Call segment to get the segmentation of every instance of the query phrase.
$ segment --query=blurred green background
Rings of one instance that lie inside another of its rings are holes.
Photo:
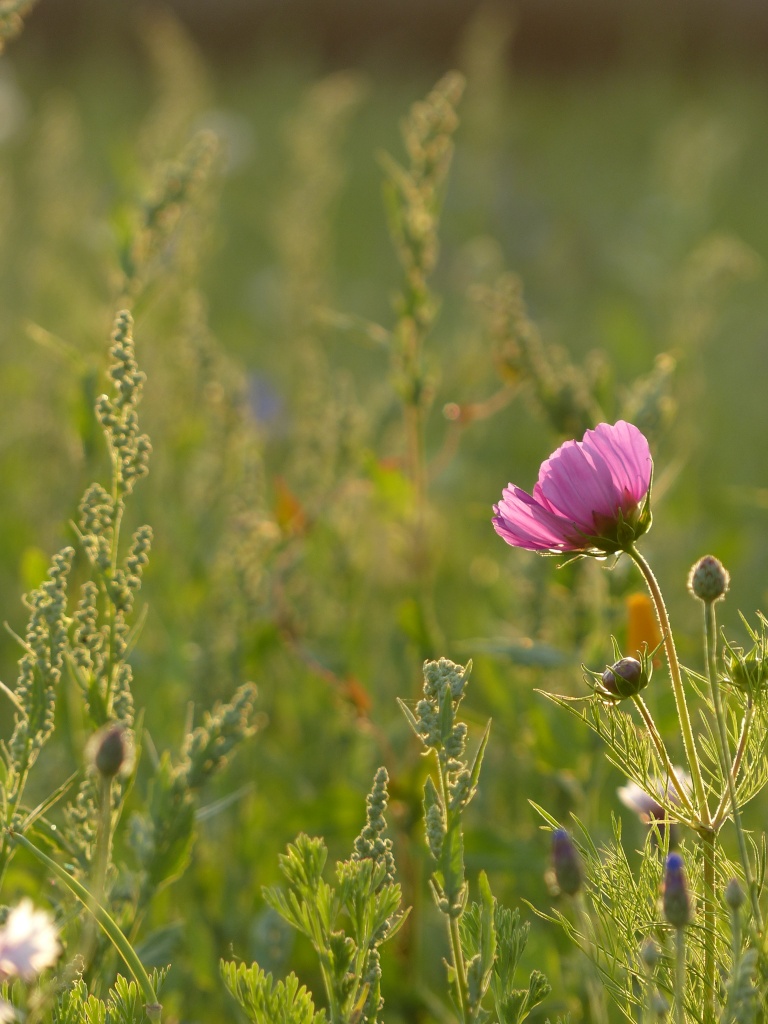
[[[394,701],[419,693],[422,658],[444,656],[475,664],[466,714],[476,732],[493,715],[492,740],[467,839],[470,870],[487,869],[502,900],[547,905],[547,846],[528,798],[564,819],[571,810],[607,835],[621,780],[592,739],[532,690],[582,693],[580,663],[599,668],[610,655],[609,635],[626,636],[626,595],[640,586],[625,567],[557,564],[504,546],[490,528],[490,509],[508,480],[531,487],[542,459],[563,439],[562,422],[527,377],[504,377],[504,349],[484,311],[503,271],[517,273],[566,406],[570,367],[608,419],[644,410],[656,459],[654,527],[642,546],[658,573],[688,662],[700,669],[698,611],[684,590],[688,567],[706,551],[723,558],[733,577],[722,621],[743,642],[738,616],[765,605],[768,564],[767,299],[768,16],[759,4],[446,3],[112,4],[41,1],[0,63],[0,619],[22,626],[21,593],[40,582],[49,552],[72,538],[67,524],[86,485],[105,469],[101,441],[89,411],[102,383],[112,316],[122,303],[135,310],[138,360],[148,376],[142,417],[156,448],[149,477],[137,490],[131,526],[150,521],[157,537],[142,593],[150,610],[134,660],[137,696],[154,746],[180,745],[190,704],[208,705],[248,678],[258,683],[261,731],[208,796],[210,804],[236,790],[238,798],[203,819],[190,871],[156,903],[154,925],[179,922],[155,956],[173,961],[166,1004],[179,1021],[223,1020],[231,1012],[217,975],[218,956],[233,954],[282,972],[289,961],[317,988],[307,950],[284,947],[259,890],[276,879],[277,854],[299,829],[326,836],[333,855],[344,856],[363,819],[365,794],[376,766],[384,762],[392,778],[395,850],[413,916],[383,968],[386,1020],[440,1021],[442,929],[425,893],[420,808],[421,762]],[[385,338],[402,278],[382,196],[383,151],[406,163],[399,126],[410,108],[452,67],[467,76],[440,227],[440,254],[431,284],[440,306],[424,352],[430,390],[425,443],[431,464],[423,554],[411,547],[413,482],[408,479],[397,377]],[[216,134],[217,154],[144,262],[141,280],[127,287],[126,260],[149,206],[196,131]],[[535,922],[526,961],[550,973],[556,989],[543,1014],[577,1010],[578,971],[558,954],[561,941]],[[81,758],[76,709],[64,694],[59,745],[46,753],[49,773]],[[17,648],[0,636],[0,679],[13,680]],[[626,817],[630,848],[643,842],[641,825]],[[672,713],[661,684],[654,696],[662,719]],[[751,826],[765,821],[765,801],[748,809]]]

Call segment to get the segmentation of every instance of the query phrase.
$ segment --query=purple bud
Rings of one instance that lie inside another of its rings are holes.
[[[669,923],[674,927],[680,929],[689,924],[692,918],[690,900],[682,856],[673,852],[667,857],[662,888],[662,900],[664,915]]]
[[[627,657],[619,660],[611,666],[606,668],[601,677],[602,686],[607,692],[620,698],[630,697],[640,692],[648,684],[648,677],[641,662],[634,658]]]
[[[559,889],[564,893],[573,897],[581,889],[583,881],[583,873],[579,855],[566,829],[558,828],[552,834],[552,857],[554,873]]]
[[[128,729],[121,723],[113,723],[105,726],[92,736],[87,746],[86,755],[97,772],[106,778],[112,778],[119,774],[128,774],[132,770],[134,757],[132,737]]]
[[[728,906],[733,910],[739,910],[743,905],[746,899],[745,894],[739,882],[736,878],[731,878],[725,889],[725,900]]]

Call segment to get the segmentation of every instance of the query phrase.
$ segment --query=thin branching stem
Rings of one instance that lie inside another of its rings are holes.
[[[636,694],[632,698],[638,709],[645,723],[652,741],[664,765],[669,780],[672,784],[682,805],[692,816],[696,816],[696,810],[691,801],[689,793],[676,774],[666,747],[649,709],[640,695]]]
[[[659,585],[648,563],[634,545],[626,551],[643,576],[653,602],[664,643],[688,767],[692,778],[700,824],[706,828],[712,826],[703,779],[683,686],[682,675],[667,611]]]
[[[460,935],[458,918],[451,914],[449,918],[449,935],[453,959],[453,964],[456,976],[456,988],[461,1016],[462,1024],[469,1024],[470,1020],[469,1007],[469,996],[466,965],[464,959]],[[448,820],[449,810],[449,791],[447,775],[447,771],[441,758],[438,756],[440,792],[446,816],[446,824],[449,829],[452,823]]]
[[[735,785],[737,781],[746,748],[748,737],[754,717],[754,703],[751,696],[749,696],[735,753],[730,773]],[[716,823],[720,823],[727,810],[730,800],[730,792],[727,788],[722,796],[713,820]]]
[[[763,931],[762,917],[758,899],[757,888],[754,880],[738,803],[729,747],[727,731],[716,661],[716,639],[717,635],[715,601],[704,601],[705,647],[708,674],[717,724],[717,742],[721,769],[725,780],[738,841],[739,852],[755,923],[759,931]]]

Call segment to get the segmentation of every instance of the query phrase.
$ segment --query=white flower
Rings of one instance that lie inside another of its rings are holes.
[[[652,793],[648,793],[633,781],[628,781],[626,785],[617,789],[617,794],[624,805],[638,814],[642,821],[649,823],[656,821],[663,821],[667,816],[667,812],[659,801],[665,801],[667,805],[680,807],[680,799],[675,785],[668,779],[664,781],[658,780]],[[685,790],[691,791],[691,779],[688,773],[682,767],[675,766],[673,770],[675,775]]]
[[[57,930],[50,915],[45,910],[36,910],[30,899],[24,899],[11,910],[5,923],[0,929],[0,979],[18,976],[26,980],[31,980],[44,969],[54,964],[60,954]]]

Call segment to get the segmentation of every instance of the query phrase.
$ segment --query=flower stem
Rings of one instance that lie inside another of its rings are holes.
[[[458,918],[451,916],[450,921],[450,938],[457,978],[457,987],[462,1018],[465,1024],[469,1024],[469,998],[465,964],[461,945]]]
[[[709,826],[698,829],[703,862],[703,924],[704,958],[702,1003],[703,1007],[703,1024],[712,1024],[715,1018],[716,955],[715,944],[716,925],[715,912],[715,865],[717,832]]]
[[[757,888],[754,881],[737,799],[735,782],[732,772],[729,745],[716,662],[716,618],[714,601],[704,601],[705,643],[707,666],[717,726],[718,750],[722,772],[726,782],[732,814],[737,835],[740,857],[751,904],[754,920],[759,932],[763,931],[762,917],[757,894]]]
[[[453,959],[453,965],[456,976],[456,987],[462,1024],[469,1024],[470,1020],[469,1007],[469,995],[467,973],[461,942],[458,918],[451,913],[449,917],[449,935]],[[439,777],[441,797],[446,817],[446,824],[450,829],[449,792],[447,770],[442,757],[438,754]],[[457,822],[455,827],[459,827]]]
[[[626,552],[636,565],[644,578],[654,605],[664,643],[688,767],[692,778],[699,820],[703,827],[709,828],[711,821],[703,779],[684,691],[680,666],[665,604],[657,581],[648,563],[633,545]]]
[[[686,969],[685,940],[685,927],[676,928],[676,951],[674,980],[675,1024],[685,1024],[684,1000]]]
[[[732,779],[736,782],[744,755],[748,737],[754,718],[754,704],[751,695],[748,700],[742,724],[740,735],[731,768]],[[722,816],[726,813],[730,798],[728,789],[722,795],[713,821],[716,823],[720,822]]]
[[[12,841],[21,845],[60,880],[95,918],[125,962],[146,1000],[145,1011],[149,1019],[155,1024],[161,1020],[161,1006],[158,1002],[157,995],[150,979],[136,952],[112,917],[93,897],[83,885],[55,861],[38,848],[22,834],[8,830]]]
[[[106,881],[109,868],[112,839],[112,823],[111,778],[100,776],[100,799],[94,862],[90,891],[92,905],[88,908],[92,915],[85,929],[82,952],[86,965],[90,962],[96,947],[97,929],[97,918],[94,907],[99,906],[106,906]]]

